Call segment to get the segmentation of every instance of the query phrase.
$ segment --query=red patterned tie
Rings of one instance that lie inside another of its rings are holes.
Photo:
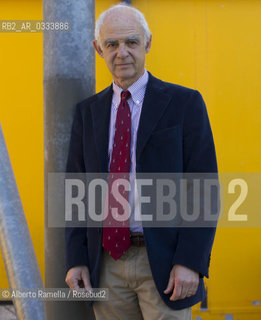
[[[131,129],[131,115],[129,106],[127,100],[130,96],[130,91],[122,91],[121,96],[121,101],[118,107],[115,130],[112,154],[111,153],[110,172],[108,186],[109,191],[112,191],[112,185],[116,185],[116,179],[124,179],[125,182],[129,182],[130,160]],[[110,192],[108,198],[109,209],[108,210],[108,215],[103,224],[103,246],[108,253],[116,260],[122,256],[124,252],[126,252],[130,246],[130,242],[129,219],[121,221],[113,216],[112,209],[116,208],[120,217],[125,209],[125,213],[129,214],[127,206],[122,206]],[[121,184],[118,189],[121,197],[128,201],[129,193]]]

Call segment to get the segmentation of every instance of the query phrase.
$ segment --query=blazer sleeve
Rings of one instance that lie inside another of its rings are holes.
[[[65,231],[66,262],[66,269],[67,271],[71,268],[76,266],[83,265],[89,266],[88,256],[87,239],[87,229],[84,227],[71,227],[67,224]],[[85,169],[83,153],[83,122],[81,113],[80,104],[77,104],[72,126],[67,163],[66,172],[71,173],[81,173],[85,172]]]
[[[183,133],[183,163],[184,173],[217,173],[217,164],[215,150],[212,133],[206,109],[205,104],[199,92],[198,91],[194,91],[185,110],[184,116]],[[173,259],[173,265],[178,264],[186,266],[196,271],[200,274],[200,277],[209,276],[208,272],[211,250],[213,243],[216,229],[215,226],[199,227],[185,227],[179,228],[178,235],[178,244]],[[200,208],[200,215],[202,216],[203,212],[202,207]]]

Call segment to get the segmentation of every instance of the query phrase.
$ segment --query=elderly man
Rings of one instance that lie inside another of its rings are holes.
[[[96,23],[95,39],[93,43],[95,50],[104,60],[113,77],[113,84],[101,92],[85,100],[77,105],[73,126],[67,166],[67,172],[129,172],[133,173],[154,172],[217,172],[217,167],[213,139],[203,99],[197,91],[161,81],[152,76],[145,68],[145,56],[150,50],[152,39],[147,23],[142,13],[135,8],[125,5],[116,5],[101,14]],[[109,288],[109,300],[93,303],[96,319],[156,319],[191,319],[191,306],[202,300],[205,295],[203,277],[208,277],[210,254],[216,228],[145,228],[140,221],[133,220],[134,208],[131,208],[131,215],[127,225],[111,228],[66,228],[67,273],[66,281],[69,286],[76,289],[82,284],[87,290],[93,287]]]

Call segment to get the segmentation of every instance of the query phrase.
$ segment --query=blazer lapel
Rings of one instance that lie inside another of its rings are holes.
[[[154,77],[149,73],[149,79],[145,94],[144,100],[141,113],[138,132],[137,140],[136,157],[136,161],[138,161],[147,142],[149,138],[161,117],[164,111],[171,99],[171,95],[164,93],[164,87],[163,82],[158,79]]]
[[[164,83],[158,79],[154,77],[149,72],[149,79],[145,94],[139,125],[137,140],[136,157],[136,161],[138,161],[149,138],[161,117],[164,111],[171,99],[171,95],[164,92]],[[97,152],[100,162],[101,172],[108,172],[108,160],[109,128],[112,96],[113,92],[111,85],[98,95],[97,100],[91,104],[91,109],[93,120],[93,124],[96,147]]]
[[[101,172],[108,172],[108,154],[109,134],[110,114],[111,108],[112,94],[113,90],[111,85],[98,95],[97,100],[91,104],[91,108],[93,123],[94,133],[97,153],[100,161]]]

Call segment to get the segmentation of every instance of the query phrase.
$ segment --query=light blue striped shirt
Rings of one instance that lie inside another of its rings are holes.
[[[130,108],[131,114],[131,165],[130,170],[132,178],[135,178],[136,166],[136,153],[137,135],[142,107],[145,94],[146,88],[148,81],[148,72],[145,70],[142,76],[134,83],[127,89],[131,93],[131,97],[127,100]],[[119,106],[121,98],[121,93],[123,89],[116,85],[113,80],[113,95],[112,100],[110,121],[109,138],[109,159],[111,159],[115,129],[115,125],[118,106]],[[134,193],[133,181],[131,184],[131,191],[129,196],[129,200],[131,205],[130,228],[132,232],[143,232],[141,221],[134,221],[134,211],[135,213],[135,217],[140,217],[139,206],[134,207],[134,203],[138,203],[137,200],[137,194],[136,187]],[[109,165],[110,167],[110,160]]]

